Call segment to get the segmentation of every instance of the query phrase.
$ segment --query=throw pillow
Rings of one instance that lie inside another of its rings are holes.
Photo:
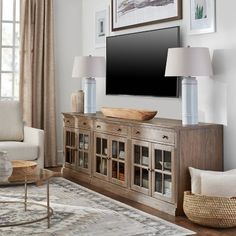
[[[225,197],[236,197],[236,174],[230,174],[232,175],[226,174],[216,175],[207,173],[203,173],[202,175],[201,173],[201,194],[204,195],[208,196]]]
[[[23,139],[23,124],[20,110],[20,106],[18,101],[0,101],[0,141],[22,141]]]
[[[236,169],[234,169],[227,171],[224,172],[218,171],[203,170],[191,167],[189,167],[190,174],[191,178],[191,192],[194,194],[201,194],[201,174],[206,173],[215,175],[230,174],[236,174]]]

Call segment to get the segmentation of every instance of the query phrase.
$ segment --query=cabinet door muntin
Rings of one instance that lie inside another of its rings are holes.
[[[127,170],[126,172],[127,166],[127,152],[126,148],[127,144],[127,140],[123,138],[114,136],[110,136],[109,139],[110,140],[110,144],[109,146],[111,150],[111,157],[109,158],[110,162],[110,172],[111,170],[110,180],[115,183],[122,186],[126,186],[127,184]]]
[[[109,138],[107,135],[103,134],[95,133],[94,139],[95,141],[95,148],[94,152],[95,152],[94,168],[94,172],[95,176],[96,176],[103,179],[108,180],[108,154],[109,156],[108,149],[108,144]]]
[[[152,154],[153,152],[152,165],[152,195],[157,198],[164,199],[171,202],[173,201],[174,183],[174,151],[174,147],[164,145],[154,144],[153,143]]]
[[[64,128],[64,144],[65,142],[64,149],[64,153],[65,163],[67,163],[73,167],[75,167],[77,159],[76,148],[76,137],[77,139],[76,133],[74,129],[75,128]]]
[[[90,165],[91,161],[91,140],[90,142],[91,136],[90,131],[85,130],[81,129],[78,129],[77,132],[78,141],[77,142],[78,159],[77,166],[81,171],[88,172],[90,173],[91,171]]]
[[[131,165],[132,170],[132,174],[131,179],[132,183],[131,184],[131,188],[137,191],[142,192],[146,194],[150,194],[151,186],[151,152],[150,143],[143,141],[132,140],[132,167]]]

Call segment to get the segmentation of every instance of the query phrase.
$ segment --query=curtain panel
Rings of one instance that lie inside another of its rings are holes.
[[[33,127],[43,129],[45,132],[45,167],[57,166],[56,143],[56,124],[55,101],[55,84],[54,61],[54,40],[53,17],[53,0],[21,0],[21,33],[20,56],[20,101],[22,105],[23,117],[26,124]]]

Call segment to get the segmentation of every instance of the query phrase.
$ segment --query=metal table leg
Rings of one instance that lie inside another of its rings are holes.
[[[50,228],[50,215],[51,217],[50,213],[50,209],[49,194],[49,180],[48,178],[47,185],[47,214],[48,218],[47,216],[48,220],[48,228]]]
[[[25,187],[25,192],[24,203],[25,211],[27,211],[27,180],[25,177],[25,185],[24,183]]]

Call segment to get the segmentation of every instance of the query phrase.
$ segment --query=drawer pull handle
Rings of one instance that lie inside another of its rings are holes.
[[[139,135],[140,135],[140,131],[136,131],[136,134]]]
[[[97,128],[101,128],[101,126],[99,125],[97,125]]]
[[[163,139],[167,139],[168,141],[168,136],[164,135],[162,137]]]
[[[68,123],[70,123],[70,120],[65,121]]]
[[[118,128],[117,131],[120,132],[122,131],[121,128]]]
[[[84,122],[83,121],[83,125],[86,125],[88,123]]]

